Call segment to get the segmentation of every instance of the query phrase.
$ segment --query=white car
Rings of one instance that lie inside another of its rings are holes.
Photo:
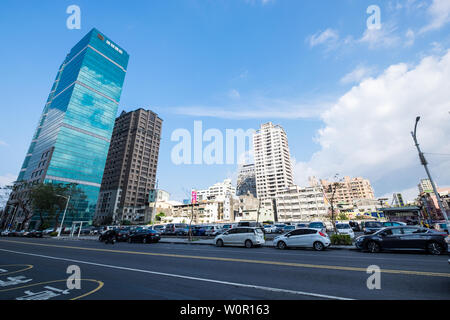
[[[325,224],[322,222],[310,222],[308,226],[308,228],[314,229],[321,232],[325,233],[327,232],[327,228]]]
[[[219,235],[215,237],[214,242],[216,246],[221,247],[225,245],[238,246],[244,246],[250,248],[256,246],[260,246],[265,243],[264,234],[261,228],[249,227],[239,227],[230,229]]]
[[[221,233],[222,232],[222,228],[216,225],[211,225],[213,226],[205,226],[205,235],[208,236],[215,236]]]
[[[264,229],[266,233],[275,233],[276,231],[276,227],[272,225],[264,225]]]
[[[337,222],[336,227],[338,234],[345,234],[349,235],[351,239],[354,239],[355,235],[354,232],[351,227],[348,223],[338,223]]]
[[[321,231],[315,229],[309,228],[302,228],[300,229],[296,229],[285,234],[277,237],[273,240],[273,244],[276,248],[281,249],[285,249],[291,247],[301,247],[312,248],[317,251],[321,251],[330,246],[331,242],[329,236],[325,233]]]

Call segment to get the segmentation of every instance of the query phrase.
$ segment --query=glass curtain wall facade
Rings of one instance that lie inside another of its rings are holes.
[[[86,196],[71,199],[64,224],[70,226],[73,221],[92,221],[96,205],[115,119],[130,55],[101,32],[94,28],[80,41],[73,47],[60,67],[40,119],[17,181],[53,183],[76,183]],[[34,216],[31,222],[40,220],[38,216]]]

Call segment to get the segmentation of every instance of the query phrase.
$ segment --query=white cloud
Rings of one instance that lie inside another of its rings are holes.
[[[176,114],[200,117],[211,117],[227,119],[290,119],[313,118],[318,118],[325,109],[330,107],[330,103],[321,101],[319,102],[314,101],[310,102],[291,100],[273,99],[263,98],[240,99],[237,103],[219,106],[187,106],[164,108]]]
[[[397,28],[394,24],[390,23],[383,23],[380,29],[370,29],[366,28],[361,39],[358,40],[359,42],[367,44],[371,50],[372,49],[392,47],[399,44],[401,40],[395,33]]]
[[[450,0],[433,0],[433,3],[427,8],[427,13],[430,18],[430,22],[424,27],[419,32],[422,33],[430,31],[439,29],[449,22],[450,22]]]
[[[238,99],[240,98],[240,94],[238,90],[234,89],[233,89],[228,92],[228,96],[232,99]]]
[[[16,180],[17,176],[10,173],[5,174],[7,175],[0,176],[0,187],[1,187],[5,186],[10,185]]]
[[[420,167],[417,153],[410,135],[417,115],[422,116],[418,130],[418,138],[424,152],[450,153],[450,81],[450,50],[442,57],[427,56],[417,66],[409,67],[405,64],[392,65],[376,78],[371,78],[363,81],[345,94],[330,108],[320,115],[325,125],[317,134],[316,139],[322,149],[315,153],[308,162],[295,163],[295,172],[296,182],[301,185],[306,185],[308,176],[328,177],[338,173],[342,175],[361,176],[368,178],[374,183],[379,182],[383,190],[374,189],[377,194],[393,192],[411,187],[411,177],[417,180],[424,177],[424,169]],[[446,157],[429,157],[431,171],[437,183],[441,185],[450,184],[450,159]],[[386,179],[396,182],[386,184]]]
[[[343,84],[348,84],[352,83],[359,82],[369,77],[374,73],[374,69],[369,67],[361,66],[359,66],[341,78],[340,82]]]
[[[7,143],[1,140],[0,141],[0,146],[9,146]]]
[[[339,35],[337,31],[329,28],[322,32],[317,32],[316,34],[309,36],[307,40],[308,40],[310,47],[314,47],[315,46],[324,44],[333,45],[339,39]]]

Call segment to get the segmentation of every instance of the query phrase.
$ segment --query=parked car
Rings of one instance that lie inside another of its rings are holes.
[[[196,236],[205,236],[206,234],[206,230],[204,226],[193,226],[192,231],[193,235]]]
[[[447,252],[448,248],[448,236],[446,233],[421,227],[405,226],[400,227],[388,227],[380,230],[370,235],[361,236],[356,239],[355,244],[357,248],[374,253],[384,250],[425,250],[436,255]]]
[[[212,225],[210,226],[205,226],[205,235],[208,236],[215,236],[221,233],[222,233],[223,229],[216,225]]]
[[[300,228],[307,228],[308,226],[308,224],[306,223],[298,223],[295,225],[297,229]]]
[[[262,224],[258,222],[252,221],[240,221],[237,226],[240,227],[256,227],[263,228]]]
[[[178,231],[180,233],[185,233],[187,228],[188,228],[188,225],[184,223],[177,223],[173,224],[167,224],[164,230],[164,234],[171,235],[176,235]]]
[[[274,246],[279,249],[285,249],[291,247],[301,247],[312,248],[317,251],[321,251],[330,246],[331,242],[329,236],[325,233],[321,231],[314,228],[302,228],[293,230],[283,235],[276,237],[273,241]]]
[[[406,226],[406,223],[394,221],[389,221],[385,222],[382,222],[383,226],[385,227],[402,226]]]
[[[25,235],[26,237],[35,238],[42,238],[43,234],[43,232],[41,231],[36,230],[32,230],[30,231]]]
[[[223,230],[227,230],[232,228],[237,226],[234,224],[224,224],[222,227]]]
[[[127,241],[130,235],[130,229],[126,228],[124,228],[116,231],[116,240],[119,242]]]
[[[163,225],[155,225],[154,224],[153,229],[157,231],[161,234],[162,233],[164,233],[165,226]]]
[[[214,242],[216,246],[221,247],[225,245],[238,246],[244,246],[250,248],[256,246],[260,246],[265,243],[264,234],[261,228],[249,227],[237,227],[228,230],[222,233],[215,237]]]
[[[318,231],[325,233],[327,232],[327,229],[324,223],[322,222],[311,222],[310,224],[309,222],[308,228],[314,229]]]
[[[374,221],[363,221],[362,223],[361,221],[362,230],[364,233],[365,234],[371,234],[376,232],[384,228],[384,226],[382,222]]]
[[[355,236],[354,232],[351,227],[350,224],[346,223],[336,223],[336,229],[339,235],[340,234],[344,234],[349,235],[352,240]]]
[[[130,243],[136,242],[145,243],[156,243],[161,239],[160,234],[156,230],[150,229],[146,229],[130,234],[127,241]]]
[[[275,233],[277,229],[276,226],[272,225],[264,225],[264,229],[265,233]]]
[[[275,224],[275,233],[283,233],[284,229],[284,227],[287,225],[285,224]]]
[[[8,235],[10,231],[8,230],[3,230],[0,234],[2,236],[8,236]]]
[[[360,224],[357,222],[353,221],[349,221],[349,224],[354,232],[360,232],[361,230]]]
[[[286,233],[296,229],[296,226],[294,225],[286,225],[283,230],[283,233]]]

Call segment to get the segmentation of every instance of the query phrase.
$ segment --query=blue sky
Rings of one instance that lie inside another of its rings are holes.
[[[377,197],[397,191],[413,194],[419,179],[425,177],[409,134],[417,113],[423,117],[419,128],[425,152],[450,154],[449,129],[450,113],[448,52],[450,41],[450,6],[448,0],[366,1],[362,0],[320,1],[257,0],[113,1],[38,1],[13,1],[5,0],[0,13],[0,34],[2,45],[0,52],[2,98],[0,124],[0,183],[12,181],[17,175],[59,65],[71,47],[93,27],[98,28],[131,54],[119,111],[143,107],[153,109],[164,121],[158,171],[160,187],[170,191],[175,199],[181,200],[191,188],[203,188],[229,177],[235,177],[237,165],[173,165],[170,154],[176,143],[170,140],[171,134],[177,128],[193,129],[194,120],[202,120],[204,129],[216,128],[225,133],[225,129],[258,128],[261,123],[271,121],[284,127],[288,136],[297,184],[305,184],[308,174],[328,178],[338,172],[342,175],[363,176],[371,180]],[[433,176],[441,187],[450,185],[450,157],[429,154]],[[66,29],[66,8],[73,3],[81,8],[81,30]],[[381,30],[367,30],[367,7],[374,4],[381,8]]]

